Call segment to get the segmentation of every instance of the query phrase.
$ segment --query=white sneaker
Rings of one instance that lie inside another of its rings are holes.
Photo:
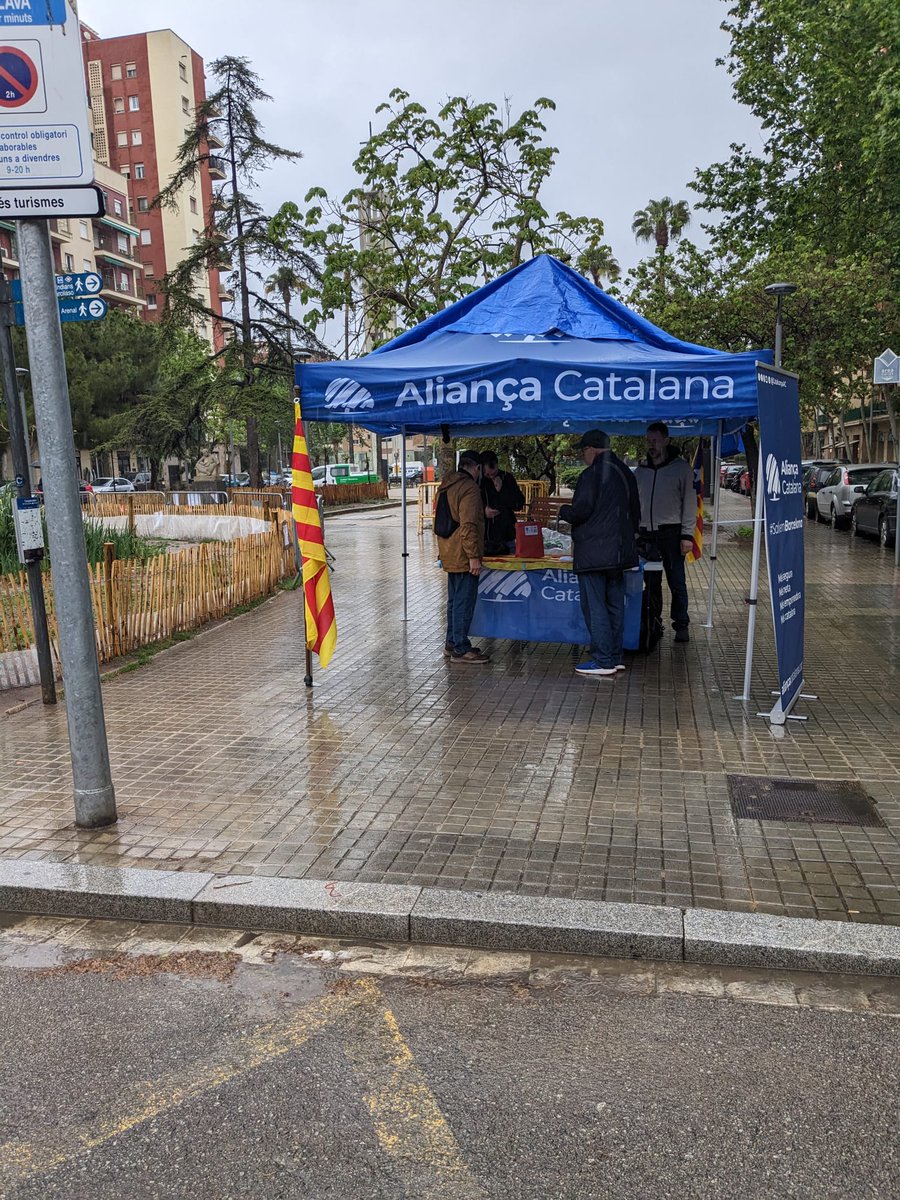
[[[627,669],[625,664],[619,663],[615,668],[615,672],[622,672]]]

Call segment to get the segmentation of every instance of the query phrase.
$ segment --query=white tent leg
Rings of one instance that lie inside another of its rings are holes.
[[[402,536],[403,590],[403,622],[408,621],[408,557],[407,495],[406,480],[406,431],[404,426],[401,431],[401,487],[402,491],[401,504]]]
[[[709,555],[710,569],[707,618],[703,628],[713,628],[713,616],[717,561],[717,546],[720,494],[721,458],[721,452],[723,433],[723,422],[720,420],[715,442],[715,453],[713,469],[714,505],[711,543]]]
[[[760,443],[756,483],[756,500],[754,514],[754,534],[750,588],[748,599],[748,625],[744,683],[742,695],[734,698],[741,701],[749,701],[750,692],[759,583],[761,543],[763,532],[763,481],[760,476],[759,466],[762,462],[762,448]]]

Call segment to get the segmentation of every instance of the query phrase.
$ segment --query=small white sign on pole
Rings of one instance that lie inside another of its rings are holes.
[[[874,383],[882,385],[900,384],[900,357],[888,348],[879,357],[874,360]]]
[[[0,189],[33,188],[43,186],[57,188],[92,184],[94,174],[80,29],[75,0],[23,0],[16,4],[0,4]],[[41,215],[61,215],[49,211]]]

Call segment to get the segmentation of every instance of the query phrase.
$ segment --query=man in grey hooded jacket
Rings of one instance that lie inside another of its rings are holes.
[[[659,553],[671,595],[671,616],[676,642],[689,642],[689,612],[684,557],[691,551],[697,508],[697,500],[693,485],[693,468],[671,445],[667,426],[661,422],[654,422],[647,427],[648,457],[637,466],[636,476],[641,506],[640,539]],[[654,610],[662,615],[662,584],[659,572],[646,572],[645,581]]]

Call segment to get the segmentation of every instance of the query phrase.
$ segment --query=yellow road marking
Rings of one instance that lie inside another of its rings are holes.
[[[472,1177],[455,1139],[390,1010],[382,1007],[380,994],[372,981],[367,981],[373,1006],[378,1008],[378,1020],[374,1032],[367,1023],[344,1043],[344,1049],[364,1088],[364,1100],[372,1116],[376,1135],[382,1148],[392,1159],[408,1195],[419,1200],[477,1200],[485,1195]]]
[[[114,1108],[113,1116],[87,1129],[64,1131],[61,1138],[47,1144],[12,1140],[0,1145],[0,1189],[52,1170],[79,1155],[85,1154],[167,1111],[214,1090],[252,1070],[302,1047],[312,1036],[355,1011],[361,1017],[342,1045],[358,1076],[380,1147],[391,1159],[407,1194],[417,1200],[479,1200],[484,1195],[472,1178],[455,1139],[390,1010],[384,1007],[380,991],[372,980],[355,981],[342,993],[326,996],[303,1007],[287,1021],[275,1021],[259,1027],[219,1053],[130,1089]]]
[[[302,1046],[315,1034],[370,998],[370,989],[354,984],[346,991],[336,995],[328,995],[302,1008],[288,1022],[272,1022],[259,1027],[216,1055],[191,1065],[179,1072],[171,1072],[134,1089],[120,1106],[116,1115],[88,1130],[74,1130],[55,1146],[13,1141],[0,1145],[0,1182],[6,1185],[51,1170],[77,1155],[87,1152],[177,1106],[218,1088],[229,1081]]]

